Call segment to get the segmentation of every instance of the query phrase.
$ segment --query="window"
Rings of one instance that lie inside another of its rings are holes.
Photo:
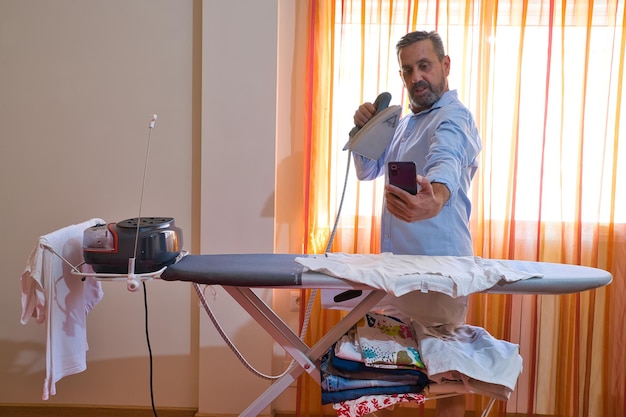
[[[458,90],[460,99],[472,110],[480,129],[483,142],[479,184],[489,205],[486,216],[493,219],[535,220],[565,222],[579,218],[583,221],[596,222],[626,222],[626,195],[615,186],[626,181],[624,146],[626,142],[626,112],[619,112],[626,104],[621,96],[623,59],[620,43],[623,28],[615,23],[615,17],[620,15],[615,2],[593,2],[592,18],[588,21],[589,2],[570,1],[554,3],[552,27],[550,17],[550,1],[528,1],[527,19],[523,22],[523,1],[497,1],[497,12],[480,9],[479,3],[462,1],[336,1],[332,122],[334,194],[338,202],[343,188],[347,154],[343,149],[353,125],[353,113],[361,102],[374,100],[381,91],[388,91],[393,95],[392,104],[407,106],[395,55],[395,44],[413,23],[421,30],[439,30],[451,59],[450,88]],[[351,174],[342,213],[343,221],[353,222],[353,216],[366,217],[375,215],[380,206],[382,181],[359,184]],[[484,14],[496,15],[490,25],[485,25]]]

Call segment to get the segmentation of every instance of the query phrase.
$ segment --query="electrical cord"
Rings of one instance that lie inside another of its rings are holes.
[[[276,375],[269,375],[259,371],[247,360],[228,336],[212,311],[201,288],[197,283],[193,283],[193,286],[205,311],[220,335],[225,342],[244,366],[248,370],[258,377],[269,380],[276,380],[287,374],[295,365],[295,360],[292,360],[288,367],[280,374]],[[149,375],[151,407],[155,417],[158,417],[154,399],[153,374],[153,357],[149,333],[147,291],[145,281],[142,281],[144,297],[145,323],[145,329],[146,341],[149,354],[149,365],[150,371]],[[342,193],[332,230],[324,252],[330,252],[334,241],[345,197],[349,175],[352,154],[349,150]],[[307,333],[310,320],[310,316],[314,300],[317,295],[318,289],[313,289],[309,297],[300,334],[300,339],[303,340]],[[147,156],[144,168],[144,181],[141,192],[140,205],[137,228],[137,235],[141,220],[141,202],[143,199],[143,195],[147,165]],[[150,138],[150,131],[148,137],[148,149],[146,153],[149,154]],[[135,240],[135,252],[137,248],[138,234]]]
[[[258,370],[251,364],[247,360],[228,336],[212,311],[200,286],[200,285],[194,282],[193,286],[205,311],[220,335],[225,342],[244,366],[247,369],[255,375],[263,379],[272,380],[278,379],[287,373],[293,366],[293,360],[284,372],[279,375],[268,375]]]
[[[158,416],[155,405],[154,399],[153,376],[153,357],[150,340],[149,331],[148,311],[147,292],[145,281],[143,281],[144,306],[145,316],[145,333],[146,339],[149,355],[149,369],[150,395],[152,411],[155,417],[159,417]]]
[[[134,250],[133,257],[129,263],[129,268],[128,273],[130,274],[135,272],[134,268],[138,247],[139,230],[141,226],[141,218],[143,199],[145,187],[147,172],[151,139],[151,133],[158,115],[154,114],[151,119],[148,131],[147,143],[140,197],[134,246]],[[149,334],[149,329],[147,291],[145,281],[142,280],[144,300],[145,326],[145,333],[148,351],[149,353],[149,382],[151,405],[152,411],[155,417],[158,417],[154,401],[153,372],[153,357]]]

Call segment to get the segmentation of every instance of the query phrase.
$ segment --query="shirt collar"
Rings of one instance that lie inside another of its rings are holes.
[[[418,113],[414,113],[414,115],[423,114],[439,108],[444,107],[452,102],[458,98],[457,90],[448,90],[429,108],[422,111]]]

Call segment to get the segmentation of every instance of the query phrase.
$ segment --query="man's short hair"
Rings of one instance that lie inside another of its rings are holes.
[[[396,46],[396,51],[398,56],[401,49],[410,45],[416,42],[425,40],[430,39],[433,45],[434,51],[440,61],[446,56],[444,46],[440,36],[437,32],[433,31],[428,32],[426,31],[415,31],[407,34],[400,39]]]

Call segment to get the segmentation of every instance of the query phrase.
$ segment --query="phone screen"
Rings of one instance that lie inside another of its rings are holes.
[[[414,162],[410,161],[394,161],[388,163],[388,177],[389,183],[402,189],[414,195],[417,194],[416,167]]]

